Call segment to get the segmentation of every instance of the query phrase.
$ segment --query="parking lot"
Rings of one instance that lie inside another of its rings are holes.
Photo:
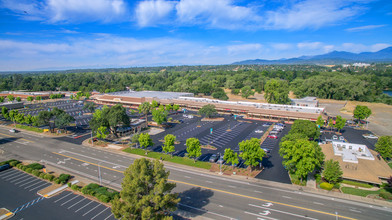
[[[51,198],[45,198],[38,195],[37,192],[51,185],[51,183],[49,183],[36,177],[15,169],[10,169],[0,172],[0,207],[6,208],[16,214],[13,218],[22,219],[106,219],[115,219],[112,214],[110,207],[87,198],[83,196],[70,191],[65,191]]]
[[[324,129],[321,136],[321,141],[327,140],[330,139],[334,139],[332,138],[335,134],[339,139],[342,136],[346,142],[365,145],[370,149],[374,150],[377,139],[367,139],[362,136],[362,135],[367,134],[371,134],[373,133],[367,130],[363,130],[352,128],[354,127],[345,126],[341,131],[342,135],[337,135],[336,135],[334,131],[331,132],[329,129]]]

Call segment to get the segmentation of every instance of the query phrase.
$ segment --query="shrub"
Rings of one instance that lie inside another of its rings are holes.
[[[59,179],[62,184],[63,184],[67,183],[71,176],[68,174],[61,174],[58,179]]]
[[[53,181],[54,177],[54,175],[49,174],[45,174],[45,177],[44,177],[46,180]]]
[[[21,164],[17,164],[16,166],[18,169],[22,169],[23,165],[24,164],[19,163]]]
[[[88,185],[86,186],[81,189],[81,192],[84,194],[89,194],[90,189],[89,189]]]
[[[25,171],[28,173],[32,173],[33,169],[32,168],[28,168],[28,166]]]
[[[69,182],[67,183],[68,187],[71,187],[73,185]]]
[[[99,201],[107,203],[111,200],[110,199],[108,196],[104,195],[99,195],[98,198]]]
[[[322,189],[329,190],[333,190],[331,189],[335,186],[334,185],[327,182],[324,182],[320,184],[320,186]]]
[[[392,200],[392,193],[388,192],[380,192],[379,196],[387,200]]]
[[[29,168],[27,166],[23,166],[22,169],[22,170],[26,172],[26,170]]]
[[[79,191],[79,186],[75,185],[73,185],[72,184],[71,189],[75,191]]]
[[[10,162],[9,161],[9,165],[13,167],[14,167],[22,162],[15,160]]]
[[[43,168],[43,165],[42,165],[38,163],[33,163],[26,166],[35,170],[39,170]]]
[[[45,179],[46,174],[44,173],[40,173],[39,176],[40,178]]]
[[[42,172],[41,172],[38,170],[33,170],[32,173],[33,175],[39,177]]]
[[[62,183],[60,179],[58,178],[54,178],[53,181],[54,183],[58,184]]]

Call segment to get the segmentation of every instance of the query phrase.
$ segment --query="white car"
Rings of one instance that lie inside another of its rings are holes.
[[[255,130],[255,133],[263,133],[263,130]]]
[[[333,135],[332,139],[334,140],[338,140],[338,136],[334,135]]]
[[[363,138],[372,139],[378,139],[378,137],[372,134],[365,134],[361,136],[365,137]]]
[[[16,130],[14,129],[10,129],[9,132],[16,133]]]

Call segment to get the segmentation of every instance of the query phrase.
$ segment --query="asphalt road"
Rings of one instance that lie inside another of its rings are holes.
[[[169,165],[164,165],[170,172],[170,181],[177,183],[175,191],[180,193],[181,199],[179,212],[188,211],[183,215],[208,217],[214,219],[320,219],[336,219],[336,214],[339,219],[390,219],[392,210],[388,208],[313,194],[303,192],[286,188],[272,187],[256,183],[249,182],[244,179],[233,179],[206,172]],[[0,128],[0,136],[1,140],[0,149],[4,151],[3,155],[9,158],[37,160],[52,165],[93,180],[98,181],[98,169],[101,169],[103,184],[119,189],[123,176],[122,172],[132,163],[133,158],[125,154],[119,154],[91,148],[50,138],[43,138],[24,133],[10,134],[5,128]]]

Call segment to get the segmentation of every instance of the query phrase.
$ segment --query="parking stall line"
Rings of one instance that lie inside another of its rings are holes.
[[[113,213],[112,212],[109,216],[104,219],[105,220],[109,219],[112,215],[113,217]]]
[[[19,175],[24,173],[18,172],[14,173],[13,173],[9,175],[2,177],[2,179],[5,179],[19,174]]]
[[[90,201],[90,202],[83,206],[77,210],[76,209],[75,213],[82,209],[93,202],[94,201]]]
[[[76,203],[75,203],[66,209],[69,209],[83,201],[87,199],[85,198],[82,199]]]
[[[68,197],[68,196],[73,194],[71,191],[70,193],[55,201],[53,202],[56,203],[61,200],[67,197]]]
[[[11,169],[9,171],[7,170],[8,171],[3,171],[0,175],[0,177],[13,173],[18,172],[17,170]]]
[[[92,218],[90,219],[92,220],[101,214],[109,208],[110,207],[106,207],[105,209],[100,212],[95,216]]]
[[[78,197],[80,196],[78,195],[76,195],[76,196],[69,200],[61,204],[60,206],[62,206],[67,203],[73,200]]]
[[[30,181],[20,185],[17,187],[21,187],[30,183],[38,180],[39,182],[40,180],[35,178],[34,179]],[[16,184],[15,183],[15,185],[16,185]]]
[[[16,178],[17,179],[20,177],[25,175],[25,173],[23,172],[18,175],[16,175],[12,177],[6,178],[2,178],[6,181],[13,180]]]
[[[40,182],[35,183],[24,188],[25,189],[27,189],[38,184],[42,183],[42,181],[38,181]],[[45,181],[45,183],[46,183],[46,182]]]
[[[41,187],[50,183],[45,183],[37,187],[35,187],[29,190],[30,191],[32,191]]]
[[[23,176],[15,179],[9,182],[11,183],[15,182],[23,178],[28,178],[32,176],[26,174],[26,175]]]

